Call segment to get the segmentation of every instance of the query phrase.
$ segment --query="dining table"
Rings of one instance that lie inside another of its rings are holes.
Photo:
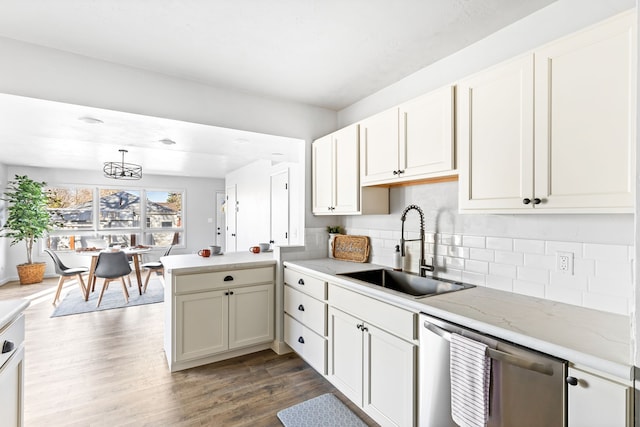
[[[77,255],[91,256],[91,261],[89,269],[88,283],[86,287],[85,300],[87,302],[91,291],[92,291],[94,274],[100,253],[105,252],[113,252],[120,251],[124,252],[127,256],[132,258],[138,286],[139,294],[142,295],[142,281],[140,269],[141,262],[140,261],[143,254],[151,251],[151,247],[126,247],[118,249],[108,248],[102,249],[98,248],[94,249],[90,248],[81,249],[76,251]]]

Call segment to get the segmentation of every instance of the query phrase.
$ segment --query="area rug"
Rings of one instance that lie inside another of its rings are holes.
[[[367,425],[334,395],[329,393],[317,397],[295,405],[281,411],[277,413],[277,417],[285,427],[367,427]]]
[[[128,305],[125,301],[121,283],[115,281],[110,283],[109,287],[105,292],[103,298],[99,307],[96,306],[102,284],[100,280],[96,283],[96,290],[91,293],[88,301],[84,301],[84,297],[76,285],[70,290],[54,310],[50,317],[55,317],[121,308],[147,304],[159,303],[164,301],[164,287],[159,279],[153,278],[149,282],[146,292],[140,295],[134,278],[132,281],[132,286],[128,288],[129,294],[129,300]]]

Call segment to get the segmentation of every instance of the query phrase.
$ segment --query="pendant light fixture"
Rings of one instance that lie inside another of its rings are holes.
[[[129,150],[121,149],[118,151],[122,153],[122,158],[121,162],[105,162],[103,170],[105,177],[114,179],[133,180],[138,180],[142,178],[142,166],[136,164],[124,162],[124,156]]]

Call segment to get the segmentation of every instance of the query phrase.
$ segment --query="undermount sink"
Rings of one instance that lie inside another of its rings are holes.
[[[419,298],[457,291],[474,287],[473,285],[442,279],[435,279],[427,277],[422,277],[414,274],[388,269],[375,269],[369,270],[338,274],[344,276],[413,296]]]

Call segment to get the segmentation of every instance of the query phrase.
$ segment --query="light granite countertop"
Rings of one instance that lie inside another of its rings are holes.
[[[162,257],[161,261],[165,269],[172,274],[189,274],[220,270],[228,269],[251,268],[277,264],[272,252],[263,252],[256,254],[248,252],[236,252],[206,257],[202,257],[195,254],[171,255]]]
[[[0,301],[0,330],[4,329],[7,325],[11,323],[21,313],[29,306],[30,302],[24,299],[14,299],[8,300]]]
[[[360,264],[324,258],[311,260],[289,261],[283,264],[317,275],[323,275],[326,280],[370,295],[417,312],[425,313],[469,328],[543,352],[570,362],[574,365],[598,370],[626,380],[633,379],[633,369],[630,328],[631,322],[629,317],[483,287],[478,287],[419,299],[352,279],[336,275],[342,273],[386,267],[373,264]]]

